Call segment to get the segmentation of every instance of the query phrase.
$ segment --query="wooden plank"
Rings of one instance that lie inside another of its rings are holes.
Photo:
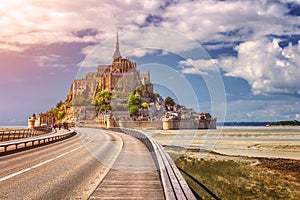
[[[124,133],[135,137],[139,139],[148,149],[150,151],[156,167],[159,171],[160,180],[162,185],[165,199],[171,200],[182,199],[196,199],[186,182],[177,168],[175,164],[171,158],[163,149],[160,144],[145,134],[139,131],[132,129],[127,129],[124,128],[120,129],[116,129],[116,131]],[[119,199],[119,196],[115,196],[115,198],[107,196],[102,199]],[[118,183],[120,184],[111,185],[112,188],[116,187],[118,188],[123,183]],[[134,187],[142,188],[146,187],[139,184]],[[136,196],[131,196],[130,200],[131,199],[141,199]],[[128,160],[123,160],[124,163],[128,162]],[[97,196],[97,198],[103,198],[101,196]],[[95,198],[95,196],[92,197]]]
[[[120,133],[116,133],[123,138],[123,148],[118,158],[110,171],[102,182],[97,188],[91,196],[90,199],[158,199],[164,199],[164,194],[159,175],[156,169],[153,159],[145,145],[137,139],[127,135]]]

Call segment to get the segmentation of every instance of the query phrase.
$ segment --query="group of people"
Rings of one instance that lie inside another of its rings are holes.
[[[58,128],[60,131],[61,128],[68,129],[69,128],[68,123],[64,122],[61,123],[56,124],[55,123],[53,127],[54,129]]]

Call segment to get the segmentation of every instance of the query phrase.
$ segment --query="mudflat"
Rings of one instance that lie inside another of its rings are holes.
[[[300,127],[223,127],[225,128],[214,130],[183,130],[161,131],[148,131],[149,134],[160,142],[175,161],[176,165],[192,176],[212,191],[222,199],[300,199]],[[204,199],[209,199],[209,195],[197,184],[188,177],[184,175],[189,185]]]

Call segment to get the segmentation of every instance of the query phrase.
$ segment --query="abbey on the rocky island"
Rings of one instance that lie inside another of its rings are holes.
[[[28,119],[28,127],[32,128],[41,125],[53,125],[57,117],[56,124],[61,122],[76,125],[84,124],[87,126],[98,124],[107,128],[114,127],[122,127],[144,129],[142,128],[167,130],[174,129],[216,129],[216,118],[212,118],[209,113],[197,113],[192,109],[188,109],[184,106],[176,104],[173,106],[168,105],[159,94],[153,92],[153,85],[150,79],[150,73],[141,73],[137,69],[136,64],[128,59],[123,59],[120,52],[118,35],[117,33],[116,47],[112,57],[112,64],[108,65],[99,65],[96,72],[87,73],[84,79],[75,79],[72,83],[70,91],[65,102],[60,104],[53,110],[45,114],[40,114],[38,118],[34,115]],[[109,102],[109,107],[97,109],[99,100],[102,106]],[[133,102],[132,98],[140,99],[138,104],[131,105],[129,102]],[[100,96],[104,94],[108,96]]]
[[[116,48],[113,55],[113,60],[111,65],[99,65],[96,72],[92,72],[88,73],[84,79],[77,79],[73,81],[71,88],[71,92],[74,98],[78,97],[82,97],[88,99],[93,99],[96,89],[99,89],[112,92],[113,91],[130,92],[134,91],[136,86],[140,85],[144,85],[149,92],[153,93],[153,86],[150,80],[150,73],[142,73],[136,68],[136,64],[129,59],[122,58],[119,47],[119,43],[118,34],[117,35]]]
[[[119,40],[117,33],[116,47],[112,59],[112,65],[99,65],[96,72],[92,72],[88,73],[84,79],[77,79],[73,81],[70,92],[69,98],[69,102],[80,102],[79,105],[73,105],[73,112],[76,118],[87,119],[91,119],[95,118],[95,110],[88,110],[85,102],[89,102],[91,103],[94,97],[97,90],[107,91],[112,92],[133,92],[137,86],[143,85],[146,90],[151,94],[153,94],[153,85],[150,79],[150,73],[142,73],[137,69],[136,64],[129,59],[122,58],[120,51]],[[80,107],[80,103],[84,105]]]

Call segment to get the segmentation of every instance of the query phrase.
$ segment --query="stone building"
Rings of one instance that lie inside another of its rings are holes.
[[[70,101],[75,100],[76,104],[73,107],[73,113],[78,116],[74,116],[75,118],[88,119],[94,118],[95,114],[94,110],[87,109],[88,104],[90,104],[90,107],[97,90],[108,91],[113,93],[116,92],[122,92],[129,93],[134,91],[137,86],[143,85],[149,93],[153,94],[153,85],[150,80],[150,73],[141,73],[137,69],[136,64],[129,59],[122,58],[120,51],[118,34],[117,33],[116,47],[112,59],[112,64],[108,65],[99,65],[96,72],[91,72],[87,74],[85,78],[81,79],[77,79],[73,81],[71,88],[70,94],[72,94]]]
[[[35,114],[34,114],[30,117],[28,119],[28,128],[32,128],[42,126],[53,126],[55,122],[55,119],[53,114],[51,113],[40,113],[38,117],[37,118]]]
[[[119,40],[117,34],[116,48],[113,54],[112,63],[111,65],[99,65],[96,72],[92,72],[88,73],[84,79],[77,79],[73,81],[71,89],[71,93],[73,94],[73,98],[80,97],[87,99],[93,99],[95,92],[97,88],[101,88],[102,90],[111,91],[131,92],[134,91],[135,87],[139,85],[144,85],[149,92],[153,93],[153,86],[150,80],[150,73],[142,73],[136,68],[136,64],[129,59],[122,58],[119,47]]]

